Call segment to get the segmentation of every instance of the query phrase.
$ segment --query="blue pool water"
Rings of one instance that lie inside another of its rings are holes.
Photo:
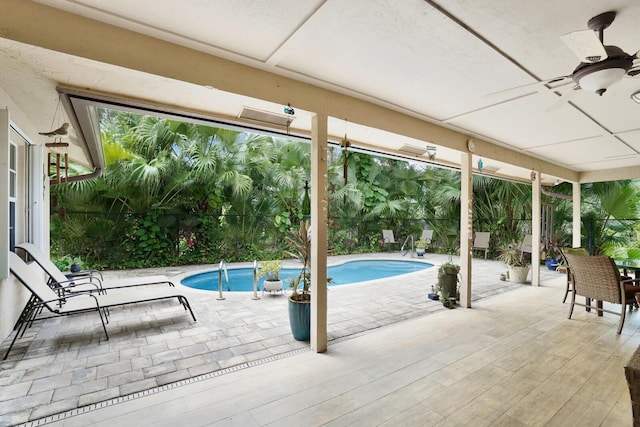
[[[347,284],[390,277],[431,268],[433,264],[423,262],[411,261],[381,260],[355,260],[328,267],[328,276],[334,280],[328,286]],[[229,288],[227,290],[227,283],[223,273],[222,283],[224,291],[253,291],[253,268],[228,268]],[[181,283],[186,286],[198,289],[218,291],[218,270],[207,272],[192,275],[182,279]],[[280,275],[284,283],[283,288],[288,289],[287,279],[295,277],[300,273],[300,268],[283,268]],[[262,289],[264,278],[258,281],[258,289]]]

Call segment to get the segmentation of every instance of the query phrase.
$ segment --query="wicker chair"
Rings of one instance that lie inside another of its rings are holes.
[[[624,325],[626,305],[635,303],[635,292],[640,292],[640,288],[633,286],[634,279],[621,280],[618,268],[610,257],[604,256],[592,256],[588,257],[566,253],[565,257],[568,263],[573,280],[574,289],[568,317],[570,319],[575,305],[593,308],[589,305],[576,302],[576,294],[590,299],[594,299],[598,301],[596,309],[601,316],[603,312],[620,315],[619,327],[616,333],[620,334]],[[602,301],[621,305],[620,313],[602,308]]]
[[[565,303],[569,292],[574,292],[573,279],[571,271],[568,267],[568,262],[565,256],[566,253],[583,256],[589,256],[588,251],[583,248],[579,247],[577,248],[560,248],[560,254],[566,270],[567,280],[565,293],[563,299],[563,304]]]

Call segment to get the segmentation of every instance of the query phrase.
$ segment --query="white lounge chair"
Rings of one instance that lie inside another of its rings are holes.
[[[121,291],[108,294],[84,293],[67,294],[59,295],[43,281],[36,270],[22,260],[17,254],[9,252],[10,269],[14,276],[32,293],[15,326],[16,333],[4,357],[6,359],[18,336],[23,334],[26,329],[35,321],[52,317],[84,313],[95,311],[100,317],[107,341],[109,338],[106,327],[108,320],[108,309],[117,306],[176,298],[185,309],[189,311],[194,321],[197,321],[185,295],[174,287],[137,289],[125,292]],[[44,318],[38,316],[46,308],[52,315]]]
[[[90,292],[95,291],[104,292],[110,289],[159,284],[167,284],[170,286],[174,286],[171,280],[163,275],[157,275],[132,278],[115,279],[103,280],[100,272],[99,277],[91,272],[84,277],[74,277],[69,279],[38,247],[31,243],[24,242],[15,246],[22,250],[42,268],[49,277],[49,285],[53,288],[70,292]]]

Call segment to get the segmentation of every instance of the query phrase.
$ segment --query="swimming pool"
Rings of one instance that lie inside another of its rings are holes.
[[[418,261],[390,260],[353,260],[328,267],[328,276],[334,280],[329,286],[348,284],[365,281],[390,277],[423,270],[433,267],[433,264]],[[229,290],[223,273],[223,290],[230,291],[253,291],[253,268],[228,268]],[[218,269],[185,277],[181,280],[182,284],[191,288],[214,291],[218,291]],[[300,273],[300,268],[283,268],[280,275],[284,283],[284,289],[288,288],[287,279],[295,277]],[[264,278],[260,278],[257,289],[262,290]]]

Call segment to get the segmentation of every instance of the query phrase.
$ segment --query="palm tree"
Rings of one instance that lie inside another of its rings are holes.
[[[77,250],[98,255],[101,247],[112,247],[127,239],[137,244],[126,259],[162,254],[175,255],[176,235],[189,242],[191,254],[196,261],[208,261],[224,256],[230,259],[248,259],[266,250],[278,255],[284,231],[304,218],[303,202],[305,182],[310,178],[310,147],[308,143],[136,114],[103,110],[101,128],[107,166],[102,176],[97,179],[55,186],[52,190],[63,218],[65,209],[78,212],[102,212],[119,216],[89,216],[54,220],[52,230],[74,238],[66,238],[66,245],[83,241],[80,237],[96,231],[103,235],[79,246]],[[399,228],[405,233],[417,233],[428,221],[441,245],[453,250],[458,244],[460,209],[460,173],[411,162],[350,152],[345,186],[343,149],[330,147],[328,176],[329,190],[330,241],[339,248],[349,240],[360,239],[360,246],[375,251],[381,228]],[[479,227],[504,241],[519,240],[530,224],[531,186],[476,175],[473,181],[474,215],[481,223]],[[627,234],[622,229],[629,230],[619,220],[637,215],[638,192],[636,183],[624,182],[586,185],[583,190],[585,216],[604,219],[594,225],[595,246],[606,249],[621,242]],[[560,200],[555,206],[559,218],[570,213],[569,203]]]
[[[588,238],[587,245],[593,254],[611,253],[615,248],[623,246],[628,243],[629,226],[625,225],[623,220],[638,218],[638,205],[640,198],[638,183],[630,180],[623,181],[614,181],[586,184],[583,188],[584,201],[582,206],[583,218],[583,230],[582,234]]]
[[[481,176],[476,176],[473,181],[474,209],[474,216],[483,222],[478,227],[484,231],[490,231],[493,235],[500,236],[501,243],[521,240],[524,234],[530,231],[529,221],[531,209],[531,185]]]

